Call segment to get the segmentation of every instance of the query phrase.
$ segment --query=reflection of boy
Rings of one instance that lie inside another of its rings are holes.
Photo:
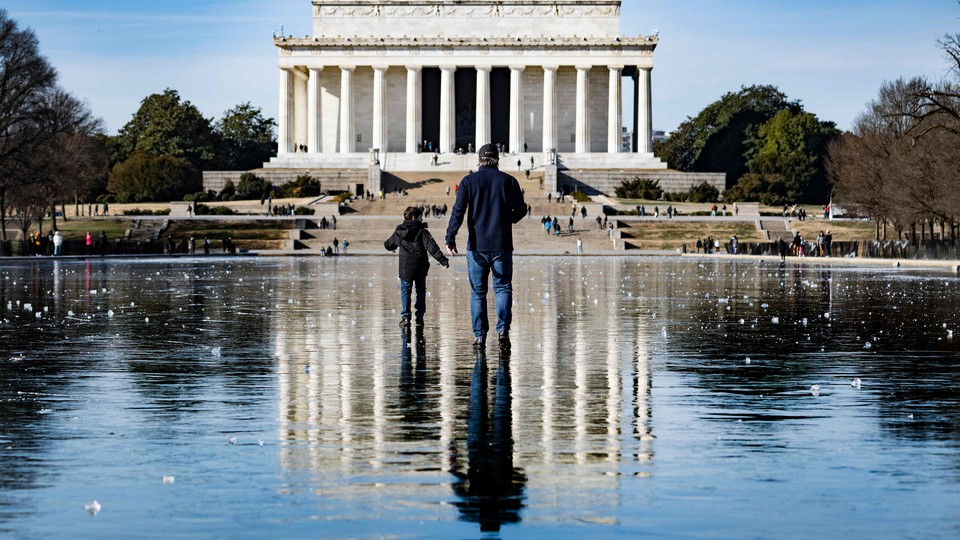
[[[415,307],[416,325],[422,326],[426,303],[426,295],[425,280],[430,266],[428,254],[433,256],[442,266],[449,267],[449,262],[422,221],[422,209],[415,207],[408,207],[404,212],[404,221],[384,243],[384,247],[390,251],[400,250],[399,265],[399,276],[401,283],[401,326],[409,326],[411,311],[410,305],[411,289],[416,285],[416,300]]]

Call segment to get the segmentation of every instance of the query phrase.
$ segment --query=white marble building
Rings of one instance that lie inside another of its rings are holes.
[[[313,37],[277,36],[274,41],[279,53],[279,152],[266,168],[367,168],[373,155],[384,170],[423,170],[433,157],[424,146],[435,148],[445,155],[472,150],[487,142],[500,143],[526,162],[534,156],[538,164],[555,164],[572,169],[666,169],[666,165],[652,154],[651,75],[656,36],[627,37],[620,34],[620,0],[313,0]],[[624,125],[638,135],[631,152],[623,152],[622,133]],[[635,118],[622,119],[623,99],[634,100]],[[634,96],[623,96],[623,78],[633,78]]]

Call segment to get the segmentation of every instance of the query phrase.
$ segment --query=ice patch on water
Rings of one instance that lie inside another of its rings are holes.
[[[811,386],[810,391],[813,396],[819,396],[820,394],[820,386],[816,384],[815,384]]]
[[[162,477],[162,483],[165,485],[173,484],[175,482],[175,478],[176,477],[167,475]]]
[[[779,324],[780,320],[779,321],[779,317],[772,317],[771,321],[773,325],[774,324]]]
[[[92,500],[84,505],[84,510],[88,512],[92,516],[96,516],[99,512],[103,506],[96,500]]]
[[[860,389],[862,385],[861,379],[859,378],[854,378],[851,382],[851,386],[857,389]]]
[[[221,346],[216,346],[218,347],[214,347],[210,350],[212,355],[217,357],[221,356]]]

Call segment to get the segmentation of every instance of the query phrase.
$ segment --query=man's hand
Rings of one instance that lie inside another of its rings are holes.
[[[453,244],[447,244],[446,247],[447,251],[450,256],[455,256],[458,252],[456,246]]]

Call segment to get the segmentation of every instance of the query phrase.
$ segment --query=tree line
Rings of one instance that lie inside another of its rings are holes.
[[[852,130],[831,145],[828,168],[839,201],[859,213],[874,219],[877,226],[877,239],[888,239],[888,226],[895,231],[899,240],[907,236],[912,240],[928,238],[956,239],[960,212],[960,34],[945,35],[938,43],[948,62],[949,73],[942,81],[931,81],[923,77],[903,78],[883,83],[878,95],[856,119]]]
[[[693,117],[688,117],[668,139],[655,143],[655,153],[677,170],[693,172],[724,172],[727,179],[726,191],[723,195],[725,201],[753,201],[776,206],[787,204],[810,203],[824,204],[829,200],[830,188],[826,170],[826,158],[830,143],[841,135],[834,122],[819,120],[817,116],[805,110],[799,101],[791,100],[774,85],[752,85],[727,93]]]
[[[98,201],[137,202],[183,199],[187,195],[202,190],[202,171],[214,169],[246,170],[257,168],[275,152],[274,119],[264,117],[260,109],[246,102],[227,110],[218,121],[204,117],[197,108],[171,88],[145,98],[129,122],[114,136],[106,135],[102,120],[93,115],[88,105],[59,86],[56,71],[41,53],[38,39],[31,30],[22,28],[0,8],[0,228],[2,239],[7,240],[7,224],[11,219],[24,234],[45,215],[53,216],[56,229],[57,205],[65,217],[67,205]]]

